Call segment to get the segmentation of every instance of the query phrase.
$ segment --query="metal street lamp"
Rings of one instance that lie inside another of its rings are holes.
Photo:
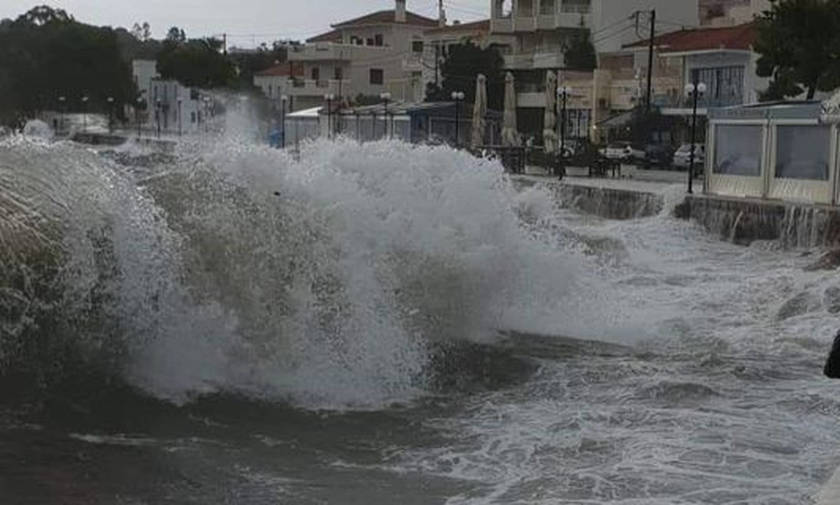
[[[562,107],[562,112],[560,115],[560,154],[561,158],[565,157],[565,144],[567,100],[573,90],[567,86],[559,86],[556,91],[559,101],[559,103]]]
[[[691,145],[688,172],[688,194],[693,193],[693,186],[695,151],[696,147],[695,140],[696,132],[697,106],[699,97],[704,95],[707,89],[705,83],[695,81],[686,85],[685,89],[686,93],[692,100],[692,116],[691,139]]]
[[[89,99],[87,96],[81,96],[81,101],[83,105],[83,132],[86,132],[87,107],[87,103]]]
[[[182,135],[182,98],[179,97],[177,100],[178,110],[178,132],[180,138]]]
[[[281,127],[280,134],[281,144],[281,148],[285,148],[285,117],[286,105],[288,101],[288,95],[282,95],[280,99],[281,105]]]
[[[142,97],[138,97],[136,100],[135,115],[137,126],[137,133],[138,141],[141,137],[141,131],[140,112],[140,108],[143,103]]]
[[[327,103],[327,113],[328,117],[327,132],[327,136],[329,140],[332,136],[332,103],[335,98],[335,95],[330,93],[325,95],[324,98]]]
[[[108,126],[109,132],[110,134],[113,130],[113,110],[114,98],[109,96],[108,98],[107,96],[107,101],[109,105],[109,115]]]
[[[460,104],[465,98],[465,94],[459,91],[455,91],[451,93],[452,100],[455,101],[455,140],[456,148],[460,147],[460,137],[459,133],[460,123]]]
[[[160,138],[161,131],[160,120],[161,105],[161,101],[158,97],[158,99],[156,99],[155,110],[157,137],[158,138]]]
[[[393,130],[393,123],[391,126],[391,133],[389,133],[388,122],[388,108],[391,97],[391,93],[387,92],[380,93],[380,99],[384,101],[384,109],[385,131],[385,136],[390,139],[391,138],[391,134]]]
[[[65,124],[66,106],[65,101],[66,103],[66,97],[62,95],[58,97],[58,101],[60,102],[61,106],[61,115],[60,130],[63,132],[65,128]]]

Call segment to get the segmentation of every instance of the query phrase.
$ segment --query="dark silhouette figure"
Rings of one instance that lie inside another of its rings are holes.
[[[826,362],[824,369],[825,376],[834,379],[840,379],[840,333],[839,331],[835,337],[833,345]]]

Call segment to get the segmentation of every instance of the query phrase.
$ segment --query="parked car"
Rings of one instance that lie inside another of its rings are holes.
[[[690,161],[691,145],[690,143],[681,145],[679,149],[674,153],[673,160],[673,166],[677,169],[688,169]],[[705,161],[705,144],[695,144],[694,160],[695,170],[704,165]]]
[[[608,145],[602,154],[609,159],[618,160],[625,162],[639,161],[645,159],[645,151],[633,145],[629,142],[613,142]]]
[[[648,144],[645,149],[645,160],[644,167],[650,169],[652,168],[667,169],[672,165],[674,151],[673,147],[667,144]]]

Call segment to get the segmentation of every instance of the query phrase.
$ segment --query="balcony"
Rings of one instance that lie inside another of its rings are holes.
[[[513,33],[513,22],[512,18],[508,17],[504,17],[500,18],[495,18],[491,19],[491,28],[490,26],[491,33],[504,33],[508,34]]]
[[[526,53],[507,55],[503,56],[505,69],[512,70],[559,69],[565,67],[565,61],[563,53],[557,48],[556,50],[530,53]]]
[[[286,95],[292,97],[296,97],[300,96],[321,97],[327,94],[342,95],[348,95],[351,91],[351,81],[346,79],[344,80],[315,80],[293,79],[286,79],[277,84],[277,88],[276,96]]]
[[[358,58],[373,58],[387,55],[392,49],[386,46],[364,46],[348,44],[322,43],[316,43],[297,46],[290,46],[288,56],[289,61],[306,61],[310,62],[327,61],[349,61]]]
[[[534,16],[519,16],[513,19],[515,19],[513,28],[515,32],[531,32],[536,31],[537,27],[537,18]]]

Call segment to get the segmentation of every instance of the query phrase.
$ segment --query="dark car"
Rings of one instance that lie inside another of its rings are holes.
[[[645,162],[644,167],[650,169],[652,168],[667,169],[671,168],[674,152],[674,148],[666,144],[650,144],[645,147]]]

